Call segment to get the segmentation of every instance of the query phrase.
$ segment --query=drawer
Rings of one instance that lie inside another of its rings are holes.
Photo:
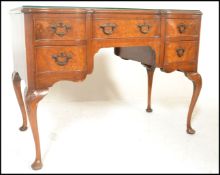
[[[84,46],[44,46],[40,47],[36,47],[35,49],[36,63],[36,73],[40,73],[57,72],[63,72],[78,71],[82,71],[85,69],[86,63],[86,47]]]
[[[165,56],[164,65],[174,64],[178,65],[186,63],[196,63],[197,59],[198,45],[198,41],[181,41],[177,42],[167,42],[165,46]]]
[[[100,19],[94,21],[93,32],[93,37],[96,38],[120,38],[139,37],[160,37],[160,19]]]
[[[188,36],[197,36],[199,35],[200,25],[200,19],[167,19],[166,22],[166,37],[171,37]]]
[[[36,18],[34,21],[34,28],[35,40],[81,40],[85,39],[85,19],[81,18],[70,18],[66,17],[66,18],[55,17],[51,17],[47,18],[45,17],[43,18]]]

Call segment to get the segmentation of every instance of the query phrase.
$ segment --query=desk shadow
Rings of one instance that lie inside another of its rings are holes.
[[[93,74],[88,74],[85,80],[81,82],[62,81],[58,82],[50,89],[50,94],[49,92],[50,99],[56,100],[69,101],[85,101],[104,100],[108,100],[113,99],[117,100],[121,98],[120,94],[112,79],[111,75],[111,71],[109,67],[108,62],[113,61],[108,59],[112,59],[110,55],[105,52],[100,52],[100,51],[95,55],[94,60],[94,69],[92,73]],[[113,49],[111,53],[114,53]],[[104,50],[106,49],[102,49],[100,50]]]

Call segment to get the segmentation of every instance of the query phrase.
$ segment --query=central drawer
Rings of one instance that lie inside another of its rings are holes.
[[[44,46],[40,47],[36,47],[35,49],[36,63],[36,73],[42,73],[55,72],[57,73],[75,71],[81,71],[85,70],[86,62],[86,47],[84,46]]]
[[[160,37],[160,19],[97,19],[94,21],[93,28],[93,37],[96,38],[121,38],[140,37]]]

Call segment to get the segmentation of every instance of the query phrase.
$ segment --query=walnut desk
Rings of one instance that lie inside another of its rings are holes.
[[[23,6],[23,7],[11,10],[13,29],[14,49],[14,70],[12,77],[15,92],[19,103],[23,118],[23,124],[20,130],[23,131],[27,129],[27,116],[28,116],[35,143],[36,153],[36,158],[31,167],[36,170],[42,167],[38,129],[37,122],[37,104],[48,92],[48,88],[52,86],[55,82],[63,80],[80,81],[84,80],[88,74],[92,74],[95,54],[100,48],[115,47],[115,54],[124,59],[128,59],[141,62],[147,69],[148,79],[148,99],[147,112],[151,112],[151,91],[154,71],[156,67],[167,73],[175,71],[181,71],[193,82],[194,88],[187,118],[187,133],[192,134],[196,133],[191,126],[191,116],[202,86],[201,77],[197,70],[201,18],[202,13],[198,10],[163,10],[100,8],[58,7],[37,7]],[[25,92],[24,100],[23,101],[20,86],[21,79],[25,80],[27,86]]]

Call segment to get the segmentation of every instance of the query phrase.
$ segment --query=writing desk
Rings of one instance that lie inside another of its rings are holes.
[[[136,9],[92,8],[66,7],[37,7],[23,6],[23,7],[11,10],[12,16],[14,47],[14,70],[12,77],[15,92],[19,103],[23,118],[23,124],[20,130],[23,131],[27,129],[27,116],[28,116],[34,138],[36,150],[36,158],[31,167],[36,170],[42,167],[38,129],[37,122],[37,104],[48,92],[48,88],[52,86],[55,82],[63,80],[80,81],[84,80],[88,74],[92,74],[95,54],[100,48],[114,47],[116,55],[126,60],[128,59],[140,62],[147,68],[148,78],[148,99],[147,112],[152,112],[151,105],[151,91],[154,71],[156,67],[167,73],[175,71],[181,71],[193,82],[194,88],[187,118],[187,133],[192,134],[196,133],[191,126],[191,118],[193,110],[200,92],[202,82],[201,77],[197,70],[201,17],[201,12],[198,10],[158,10]],[[25,97],[23,101],[20,85],[21,78],[26,81]]]

